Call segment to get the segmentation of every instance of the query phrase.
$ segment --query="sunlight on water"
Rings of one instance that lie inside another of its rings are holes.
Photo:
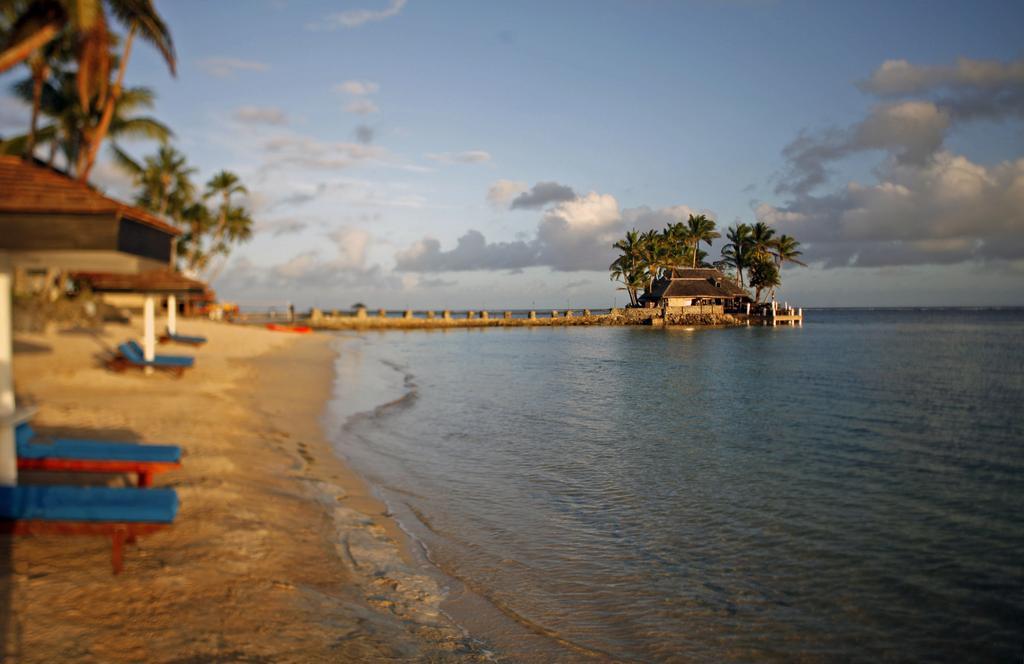
[[[1024,313],[1017,311],[883,311],[813,311],[805,328],[742,328],[719,330],[610,328],[536,329],[379,334],[343,340],[333,426],[340,450],[369,478],[442,570],[462,579],[505,619],[475,625],[502,655],[537,660],[590,651],[627,659],[876,659],[1011,659],[1020,655],[1024,596],[1024,415]],[[515,635],[526,629],[549,645],[526,644]],[[461,616],[472,630],[475,609]]]

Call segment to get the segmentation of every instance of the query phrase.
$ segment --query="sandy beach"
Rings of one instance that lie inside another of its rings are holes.
[[[110,373],[100,359],[122,340],[140,336],[135,326],[108,325],[104,330],[60,330],[15,336],[15,374],[19,403],[37,405],[34,427],[42,434],[181,445],[185,451],[181,470],[158,475],[154,485],[176,488],[182,506],[173,526],[127,547],[123,574],[111,576],[108,540],[96,537],[3,537],[0,548],[3,651],[7,661],[434,661],[478,660],[461,631],[439,611],[442,589],[409,563],[404,535],[363,483],[334,455],[321,429],[322,413],[332,390],[334,346],[329,335],[288,335],[255,328],[188,320],[182,331],[210,338],[204,347],[161,346],[160,353],[195,354],[197,367],[181,378]],[[23,473],[21,481],[126,484],[130,477]]]

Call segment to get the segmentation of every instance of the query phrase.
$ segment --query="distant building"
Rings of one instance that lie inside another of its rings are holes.
[[[709,313],[721,313],[728,307],[738,307],[753,300],[749,294],[734,281],[717,269],[712,268],[674,269],[672,278],[662,279],[655,282],[650,292],[641,296],[640,301],[642,306],[684,311],[700,310]]]

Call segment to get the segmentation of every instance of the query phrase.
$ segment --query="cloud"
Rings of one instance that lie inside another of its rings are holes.
[[[776,188],[776,193],[805,194],[827,181],[830,174],[829,164],[856,153],[871,150],[884,150],[895,156],[900,162],[922,164],[940,147],[951,124],[950,115],[932,102],[911,100],[903,102],[878,106],[863,121],[845,129],[832,128],[814,136],[804,132],[784,148],[783,153],[788,163],[788,169]]]
[[[893,161],[881,171],[880,181],[870,186],[851,182],[845,188],[824,196],[801,196],[781,208],[762,203],[756,210],[758,219],[772,224],[781,232],[793,235],[805,243],[805,258],[823,263],[825,267],[945,264],[967,261],[982,262],[1024,258],[1024,158],[987,167],[946,151],[939,152],[924,166]]]
[[[364,96],[374,94],[379,91],[379,84],[370,81],[348,80],[339,84],[334,87],[335,91],[344,93],[355,96]]]
[[[571,201],[577,198],[575,191],[570,187],[551,181],[536,183],[530,190],[520,194],[511,202],[510,209],[538,209],[552,203]]]
[[[236,110],[233,116],[235,120],[247,124],[283,125],[287,124],[287,116],[283,110],[275,107],[267,107],[243,106]]]
[[[255,231],[259,233],[270,233],[275,237],[296,234],[301,232],[309,227],[309,223],[298,219],[286,218],[287,219],[267,220],[257,222],[255,226]]]
[[[227,57],[210,57],[195,61],[201,70],[210,75],[219,78],[225,78],[233,76],[236,72],[245,71],[264,72],[270,67],[266,64],[261,62]]]
[[[370,22],[381,21],[398,15],[406,5],[406,0],[392,0],[382,9],[377,10],[369,9],[356,9],[348,10],[328,16],[322,22],[308,25],[309,29],[319,29],[354,28]]]
[[[885,61],[867,80],[858,83],[860,90],[883,99],[915,97],[898,101],[887,101],[875,107],[864,120],[846,128],[829,128],[817,133],[803,132],[783,150],[788,165],[776,189],[776,193],[806,194],[827,181],[830,174],[829,164],[863,151],[884,150],[903,163],[922,165],[941,149],[948,134],[959,124],[980,119],[995,120],[1024,118],[1024,59],[1008,63],[961,59],[953,66],[917,66],[902,60]]]
[[[218,282],[218,287],[232,292],[255,293],[286,293],[306,290],[379,286],[398,288],[401,282],[393,277],[383,276],[379,264],[368,265],[368,249],[373,240],[369,233],[363,229],[345,226],[328,235],[334,244],[335,254],[325,259],[319,250],[309,250],[301,252],[282,262],[267,266],[257,266],[243,256],[237,259]]]
[[[1008,63],[961,59],[951,66],[918,66],[902,60],[885,61],[859,88],[883,99],[863,120],[845,128],[832,128],[816,134],[802,133],[783,150],[788,168],[775,191],[793,196],[782,206],[761,203],[755,210],[758,218],[803,241],[805,258],[830,268],[844,266],[869,267],[973,262],[980,265],[1024,259],[1024,158],[985,166],[953,153],[944,145],[949,134],[962,124],[979,119],[1024,120],[1024,59]],[[832,164],[853,154],[873,150],[886,152],[884,160],[875,167],[876,183],[851,182],[829,193],[812,193],[828,181]]]
[[[378,106],[371,100],[363,98],[358,98],[351,101],[344,106],[344,110],[349,113],[363,116],[379,112]]]
[[[488,190],[486,197],[487,201],[493,206],[503,208],[508,206],[512,199],[529,188],[527,182],[515,181],[502,179],[494,182]]]
[[[487,243],[485,238],[479,231],[471,230],[458,239],[456,248],[442,252],[440,242],[433,238],[424,238],[409,248],[396,254],[396,271],[432,272],[495,269],[512,269],[530,266],[536,264],[536,248],[530,244],[521,241],[511,242]]]
[[[355,136],[358,141],[363,144],[369,144],[373,142],[375,135],[375,130],[369,126],[360,124],[356,127],[354,131]]]
[[[528,267],[545,266],[557,271],[603,271],[614,258],[613,244],[629,227],[644,230],[663,227],[667,221],[686,219],[692,208],[682,205],[659,209],[644,207],[621,210],[614,196],[592,192],[584,196],[554,204],[543,213],[533,237],[509,242],[487,242],[483,234],[476,230],[468,230],[451,250],[443,250],[438,239],[426,237],[405,250],[397,252],[395,270],[401,272],[436,272],[478,270],[521,270]]]
[[[262,171],[299,167],[317,170],[337,170],[346,169],[358,164],[382,159],[385,154],[383,150],[375,146],[356,143],[340,142],[324,142],[309,137],[294,135],[286,135],[273,138],[264,142],[263,147],[266,156],[261,167]]]
[[[864,91],[879,96],[919,95],[939,89],[1001,91],[1017,89],[1024,85],[1024,59],[1006,63],[996,61],[959,58],[954,66],[924,66],[914,65],[904,60],[887,60],[866,80],[859,83],[858,87]]]
[[[470,164],[490,162],[491,156],[488,152],[481,150],[469,150],[460,152],[431,153],[425,154],[426,158],[444,164]]]

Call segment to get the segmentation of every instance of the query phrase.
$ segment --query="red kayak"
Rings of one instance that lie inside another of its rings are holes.
[[[266,327],[268,330],[303,334],[312,332],[312,328],[308,326],[303,326],[283,325],[272,323],[267,323]]]

